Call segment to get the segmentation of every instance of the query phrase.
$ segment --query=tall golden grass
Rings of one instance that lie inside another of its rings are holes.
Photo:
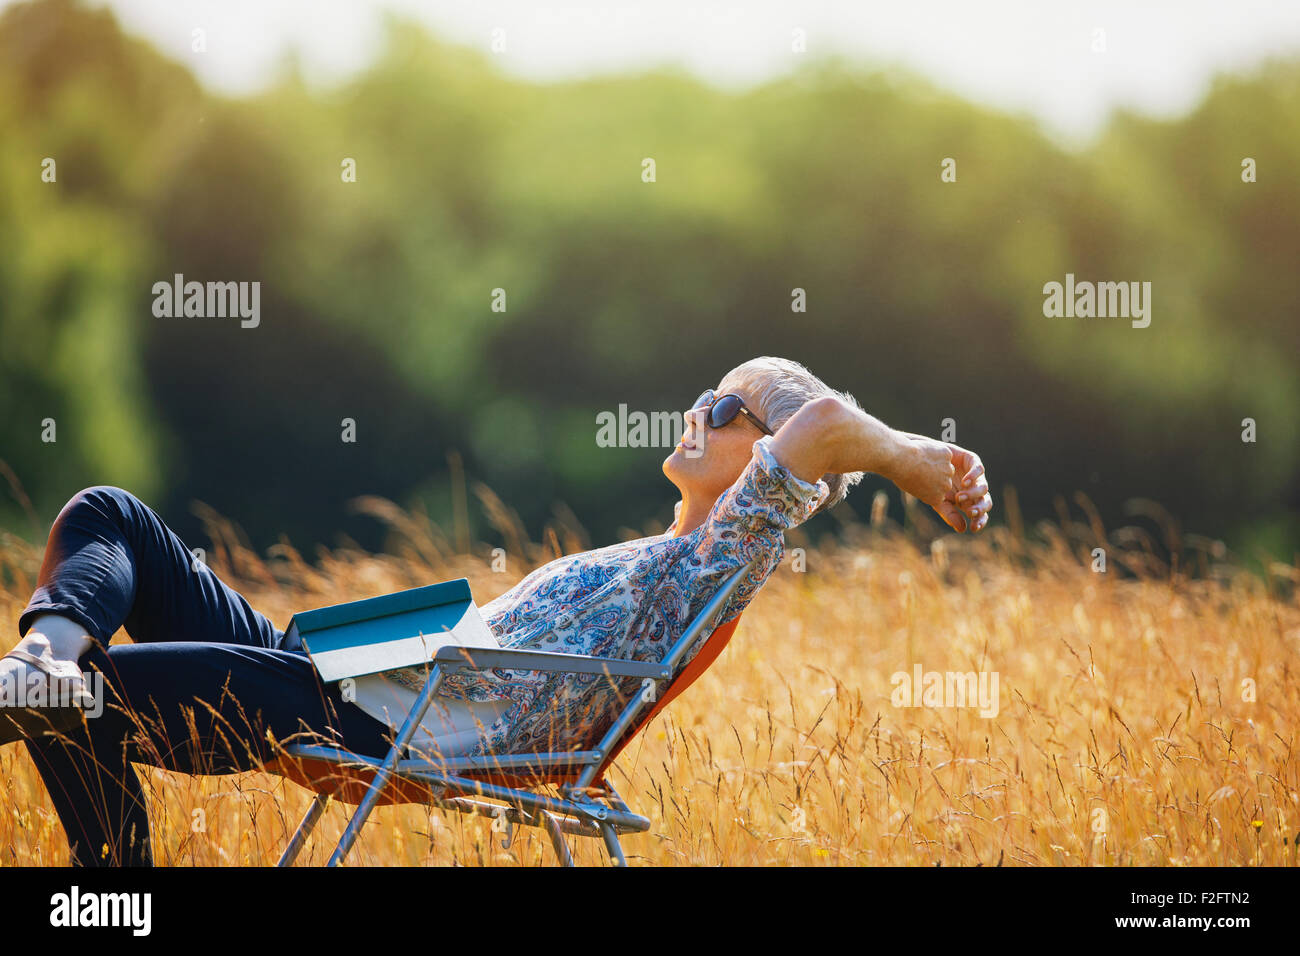
[[[886,520],[878,501],[870,526],[844,526],[838,539],[814,544],[792,531],[786,560],[751,604],[723,657],[623,752],[610,778],[634,809],[652,819],[652,831],[623,838],[632,865],[1295,865],[1300,837],[1300,778],[1295,750],[1300,708],[1296,653],[1300,638],[1296,566],[1273,564],[1264,575],[1246,573],[1216,543],[1186,537],[1151,503],[1136,503],[1152,523],[1108,532],[1084,498],[1080,521],[1062,503],[1060,520],[1024,530],[1010,493],[1004,496],[1008,521],[973,537],[945,534],[912,503],[906,530]],[[281,626],[296,611],[465,575],[481,603],[506,590],[535,565],[591,545],[568,514],[532,543],[511,511],[480,485],[475,491],[509,554],[506,574],[490,571],[488,545],[468,541],[462,499],[450,538],[425,515],[373,498],[357,504],[392,527],[392,541],[381,555],[350,547],[319,551],[310,562],[284,541],[263,557],[247,547],[238,528],[207,511],[211,568]],[[148,794],[156,863],[171,865],[273,865],[311,798],[307,791],[267,773],[197,777],[138,767]],[[486,820],[406,805],[376,809],[349,860],[351,865],[551,865],[555,860],[545,835],[521,828],[508,850]],[[0,864],[57,865],[69,862],[63,831],[24,747],[0,750]],[[1000,712],[988,719],[970,707],[895,707],[891,675],[919,664],[928,671],[997,672]],[[34,585],[42,548],[8,534],[0,544],[0,608],[15,622]],[[340,834],[346,814],[333,804],[300,858],[300,864],[322,864]],[[574,847],[579,864],[605,862],[600,842],[582,839]],[[1107,572],[1094,571],[1093,548],[1106,549]]]

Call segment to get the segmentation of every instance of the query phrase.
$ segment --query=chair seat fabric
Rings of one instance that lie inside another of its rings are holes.
[[[262,765],[264,771],[279,775],[315,792],[327,794],[345,803],[358,804],[365,795],[374,774],[369,768],[346,768],[325,760],[290,757],[286,755]],[[739,615],[714,630],[705,644],[656,702],[653,708],[625,733],[601,764],[595,780],[600,781],[608,767],[629,743],[671,702],[699,678],[718,657],[729,642],[740,619]],[[540,786],[577,782],[580,770],[571,772],[555,771],[540,776],[498,771],[467,771],[457,775],[465,778],[505,787],[535,789]],[[417,781],[394,776],[379,796],[377,804],[427,803],[433,794],[428,786]]]

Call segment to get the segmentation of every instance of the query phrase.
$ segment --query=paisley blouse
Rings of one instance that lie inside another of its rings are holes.
[[[722,611],[720,625],[738,616],[781,560],[784,550],[783,531],[807,520],[830,491],[824,480],[811,483],[798,478],[776,460],[770,449],[771,435],[756,440],[751,458],[737,481],[719,497],[706,520],[690,534],[672,537],[677,518],[665,533],[559,558],[536,569],[509,590],[479,609],[501,646],[659,662],[727,577],[746,564],[756,563]],[[642,692],[636,679],[612,680],[604,675],[553,674],[526,670],[499,669],[447,676],[435,700],[491,703],[485,710],[497,718],[481,732],[471,755],[592,749],[633,694]],[[424,682],[423,673],[391,673],[414,694]],[[686,651],[675,672],[683,670],[710,636],[706,632]]]

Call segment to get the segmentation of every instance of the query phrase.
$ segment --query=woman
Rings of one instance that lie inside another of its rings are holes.
[[[101,715],[83,719],[78,700],[44,708],[10,709],[0,721],[0,743],[24,738],[66,829],[75,864],[151,864],[147,812],[131,761],[192,773],[227,773],[255,769],[273,756],[274,743],[310,733],[372,757],[386,753],[391,729],[424,679],[420,673],[357,682],[355,704],[321,683],[302,648],[286,646],[285,634],[200,564],[152,510],[123,490],[99,485],[74,495],[54,522],[35,594],[19,619],[20,644],[0,661],[0,685],[77,684],[82,671],[103,673],[107,687]],[[551,561],[480,610],[502,645],[659,661],[721,582],[744,564],[756,565],[723,611],[720,624],[738,616],[782,558],[783,532],[840,501],[865,471],[880,474],[931,507],[956,531],[981,530],[992,505],[979,458],[956,446],[892,430],[793,361],[764,356],[733,369],[687,413],[685,434],[662,467],[682,496],[666,533]],[[448,677],[415,747],[443,754],[475,754],[591,747],[630,691],[599,677],[502,670]],[[107,646],[118,627],[125,627],[134,644]],[[685,668],[707,635],[678,664]]]

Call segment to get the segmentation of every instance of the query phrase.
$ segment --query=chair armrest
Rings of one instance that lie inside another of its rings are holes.
[[[431,662],[440,665],[447,671],[463,669],[480,670],[503,668],[540,671],[606,675],[610,676],[662,680],[671,679],[672,670],[667,665],[623,659],[512,648],[489,648],[454,646],[444,646],[434,655]]]

